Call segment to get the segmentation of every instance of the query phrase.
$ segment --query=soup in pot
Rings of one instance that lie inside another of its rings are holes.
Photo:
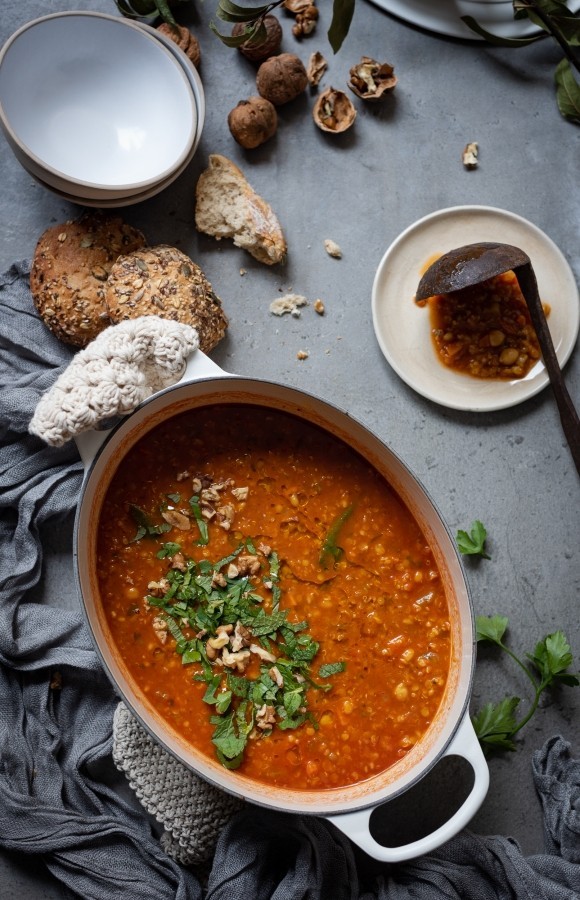
[[[382,476],[357,453],[331,434],[293,415],[252,405],[222,404],[183,413],[154,428],[129,451],[114,474],[100,512],[97,554],[99,594],[113,641],[135,685],[169,726],[199,751],[253,779],[292,790],[325,790],[348,786],[382,773],[403,758],[426,734],[443,698],[452,653],[448,603],[434,556],[412,514]]]

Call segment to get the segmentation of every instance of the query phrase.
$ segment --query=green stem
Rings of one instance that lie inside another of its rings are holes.
[[[522,670],[533,685],[534,691],[538,691],[538,684],[533,677],[525,663],[513,652],[504,644],[500,641],[497,641],[498,646],[506,653],[510,656],[510,657]]]
[[[575,69],[580,73],[580,60],[570,46],[557,24],[552,20],[552,16],[544,12],[544,10],[531,0],[528,6],[533,12],[543,23],[547,31],[559,44],[566,57]]]

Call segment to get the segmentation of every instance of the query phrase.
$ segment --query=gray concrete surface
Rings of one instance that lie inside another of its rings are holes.
[[[253,65],[222,45],[208,29],[215,3],[197,3],[187,19],[202,43],[202,73],[208,112],[200,148],[189,169],[163,195],[121,211],[126,219],[144,230],[151,243],[167,242],[179,246],[202,266],[223,302],[231,323],[227,337],[211,356],[230,372],[282,381],[317,394],[347,410],[378,434],[403,458],[426,487],[453,532],[479,518],[488,526],[491,560],[465,566],[477,614],[502,613],[511,619],[510,644],[519,652],[532,650],[537,640],[559,627],[565,631],[580,667],[578,478],[563,438],[550,389],[512,409],[486,414],[452,411],[427,401],[407,387],[385,362],[373,334],[370,300],[373,276],[386,247],[408,224],[437,209],[465,203],[500,207],[522,215],[542,229],[558,244],[580,280],[580,129],[562,119],[555,105],[552,74],[561,54],[548,40],[518,51],[434,36],[397,20],[363,0],[358,1],[351,32],[339,54],[333,56],[324,34],[330,20],[330,0],[322,1],[318,34],[297,45],[285,18],[284,47],[305,59],[319,48],[330,62],[323,86],[343,87],[349,67],[364,54],[393,63],[400,82],[393,97],[382,106],[359,106],[355,129],[341,137],[328,137],[314,127],[310,118],[313,97],[307,94],[281,110],[278,137],[254,152],[245,152],[234,143],[225,124],[228,110],[255,90]],[[567,688],[549,697],[519,739],[517,752],[490,760],[491,783],[488,796],[470,826],[478,833],[511,835],[527,854],[543,851],[540,810],[531,775],[532,754],[553,734],[562,734],[580,755],[580,690]],[[195,183],[211,152],[221,152],[241,165],[256,189],[274,205],[287,235],[290,255],[285,266],[268,269],[232,247],[197,234],[193,219]],[[4,270],[13,260],[31,256],[42,230],[81,211],[41,187],[21,168],[1,138],[0,262]],[[41,864],[0,854],[0,897],[54,900],[65,895]],[[527,685],[515,668],[485,651],[477,662],[472,709],[510,693],[526,697]],[[2,42],[22,23],[48,12],[72,8],[115,12],[113,0],[3,0],[0,35]],[[47,535],[47,564],[43,590],[48,603],[65,584],[67,601],[73,604],[69,528],[56,537]],[[308,306],[299,319],[270,316],[269,302],[289,289],[326,303],[324,318]],[[480,168],[464,171],[460,155],[467,140],[480,143]],[[580,401],[580,359],[576,351],[565,371],[571,394]],[[329,258],[321,243],[330,237],[344,249],[341,261]],[[308,359],[298,361],[297,351],[308,350]]]

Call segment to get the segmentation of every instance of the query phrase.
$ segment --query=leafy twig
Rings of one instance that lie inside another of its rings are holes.
[[[519,19],[527,18],[555,40],[564,53],[564,57],[556,69],[555,78],[558,107],[563,117],[576,124],[580,124],[580,85],[575,78],[572,69],[576,69],[580,74],[580,57],[575,48],[580,46],[580,19],[577,14],[571,12],[565,0],[513,0],[514,18]],[[538,35],[522,39],[503,38],[486,31],[473,17],[465,16],[461,19],[473,31],[492,44],[508,47],[521,47],[533,43],[544,35]]]
[[[223,21],[233,23],[246,23],[246,28],[242,34],[235,36],[221,34],[214,23],[210,23],[210,27],[223,43],[230,47],[237,47],[250,40],[254,46],[258,46],[266,37],[266,30],[263,24],[263,18],[277,8],[283,6],[284,0],[277,0],[258,7],[246,7],[238,5],[231,0],[218,0],[216,15]],[[334,52],[338,52],[348,33],[354,12],[355,6],[355,0],[333,0],[333,9],[332,20],[327,35],[331,46]]]
[[[505,644],[503,639],[509,625],[507,617],[497,615],[490,617],[480,616],[476,618],[477,642],[487,641],[496,645],[520,667],[532,685],[533,697],[528,712],[520,719],[516,719],[516,711],[521,701],[519,697],[506,697],[496,704],[488,703],[472,720],[478,738],[485,752],[517,749],[513,738],[530,720],[537,710],[541,696],[544,692],[558,683],[573,686],[580,685],[579,676],[566,671],[574,660],[569,645],[563,631],[556,631],[537,643],[533,653],[525,653],[526,663]]]

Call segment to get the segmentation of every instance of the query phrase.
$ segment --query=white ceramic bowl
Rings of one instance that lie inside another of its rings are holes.
[[[167,180],[190,158],[198,132],[198,114],[190,80],[175,54],[144,29],[125,19],[101,14],[74,12],[46,16],[24,25],[7,42],[0,53],[0,123],[13,149],[19,148],[18,158],[26,157],[28,170],[49,185],[82,198],[102,199],[138,193]]]

